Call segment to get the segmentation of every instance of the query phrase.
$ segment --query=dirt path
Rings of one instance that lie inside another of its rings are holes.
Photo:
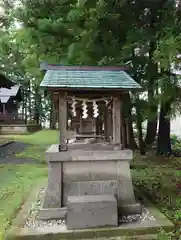
[[[30,163],[34,164],[38,163],[38,161],[29,159],[18,158],[17,159],[16,154],[21,152],[28,147],[30,146],[27,144],[22,143],[18,142],[14,142],[12,143],[7,145],[3,147],[0,147],[0,164],[21,164]]]

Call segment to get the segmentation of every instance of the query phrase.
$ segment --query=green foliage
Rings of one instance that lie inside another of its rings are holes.
[[[174,153],[176,156],[180,156],[181,154],[181,139],[175,135],[171,135],[171,139],[172,149]]]
[[[173,145],[177,145],[178,143],[178,145],[181,144],[181,140],[178,136],[174,135],[171,135],[171,142]]]
[[[171,240],[175,239],[174,236],[174,234],[172,233],[168,233],[163,230],[161,230],[157,236],[157,240]]]

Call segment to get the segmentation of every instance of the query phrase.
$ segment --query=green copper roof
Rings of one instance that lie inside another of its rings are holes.
[[[45,75],[42,81],[40,86],[44,87],[53,88],[63,88],[94,89],[98,89],[102,88],[109,89],[141,89],[141,86],[134,81],[126,72],[122,71],[99,70],[87,71],[89,70],[87,70],[48,70]]]

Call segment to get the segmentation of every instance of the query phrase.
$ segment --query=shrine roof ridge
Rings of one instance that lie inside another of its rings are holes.
[[[114,71],[125,71],[129,68],[122,66],[66,66],[59,64],[49,64],[45,62],[41,62],[40,65],[40,69],[43,70],[63,70],[78,71],[82,70],[83,71]]]

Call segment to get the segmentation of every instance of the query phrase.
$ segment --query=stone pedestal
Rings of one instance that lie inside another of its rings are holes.
[[[47,150],[46,155],[49,166],[48,186],[44,202],[43,209],[63,208],[67,208],[67,200],[68,196],[100,195],[112,194],[116,197],[118,204],[118,208],[121,214],[132,214],[139,213],[141,210],[140,205],[136,203],[132,183],[129,164],[133,156],[131,150],[114,150],[112,145],[105,145],[97,143],[95,144],[80,144],[76,143],[68,146],[68,152],[58,152],[58,145],[53,145]],[[54,218],[50,216],[49,214],[49,218]]]

